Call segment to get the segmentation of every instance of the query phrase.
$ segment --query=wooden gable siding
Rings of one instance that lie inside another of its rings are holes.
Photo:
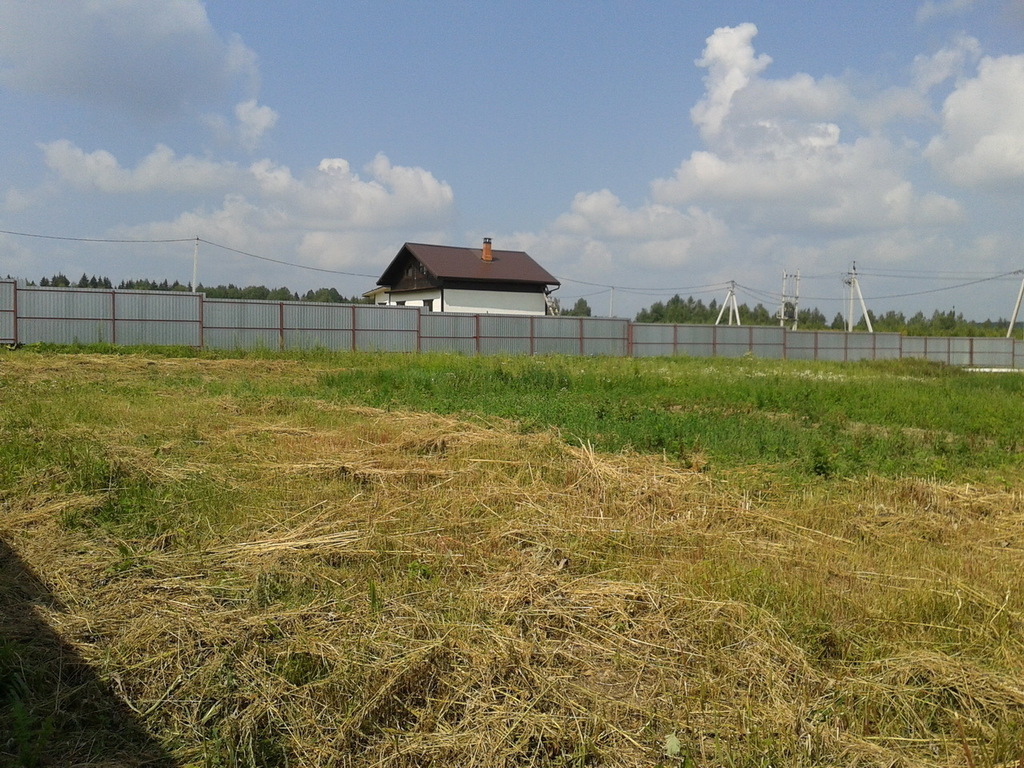
[[[400,265],[400,276],[398,280],[392,287],[392,291],[406,291],[421,290],[440,287],[442,282],[429,273],[417,259],[407,254]]]

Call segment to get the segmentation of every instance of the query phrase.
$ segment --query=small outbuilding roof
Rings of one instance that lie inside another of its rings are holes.
[[[419,261],[428,272],[439,279],[494,282],[495,281],[559,286],[560,282],[523,251],[492,250],[490,260],[485,260],[482,248],[457,247],[415,243],[406,243],[392,261],[376,283],[383,286],[395,285],[401,277],[402,266],[409,255]]]

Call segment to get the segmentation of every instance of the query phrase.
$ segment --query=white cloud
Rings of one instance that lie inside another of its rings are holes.
[[[745,23],[733,28],[718,28],[707,40],[702,57],[695,62],[709,71],[705,78],[706,96],[691,109],[691,118],[699,128],[705,140],[713,139],[721,131],[722,125],[730,111],[732,98],[739,91],[748,85],[752,77],[765,69],[772,62],[768,55],[754,56],[751,41],[757,33],[757,27],[751,23]]]
[[[961,186],[995,189],[1019,189],[1024,180],[1024,55],[982,58],[976,76],[960,84],[945,100],[942,111],[942,133],[931,140],[925,153],[935,166],[951,180]]]
[[[124,168],[112,154],[105,150],[86,152],[67,140],[59,140],[46,144],[40,144],[47,166],[56,172],[62,180],[80,189],[93,189],[108,193],[132,193],[162,191],[188,191],[224,188],[239,174],[234,163],[205,160],[191,156],[179,157],[166,145],[159,145],[133,169]]]
[[[259,83],[255,54],[236,37],[225,41],[214,30],[200,0],[91,0],[71,3],[64,0],[6,0],[0,4],[0,86],[76,100],[104,108],[114,108],[150,119],[166,119],[197,112],[202,105],[218,101],[237,87],[253,92]]]
[[[238,131],[240,144],[249,151],[255,150],[260,143],[265,133],[275,126],[279,116],[276,111],[266,106],[259,106],[254,98],[236,105],[235,110],[235,115],[239,125]]]
[[[255,162],[235,180],[237,189],[225,195],[217,208],[201,207],[181,214],[173,220],[125,228],[120,232],[129,237],[161,239],[194,235],[238,249],[326,269],[338,269],[379,274],[402,241],[419,238],[439,239],[452,216],[454,196],[450,187],[422,168],[394,165],[380,153],[365,168],[367,179],[352,171],[348,162],[341,158],[326,158],[315,168],[297,177],[288,167],[266,159]],[[367,290],[373,283],[362,278],[345,290]],[[264,283],[255,269],[253,280]],[[235,266],[245,261],[241,257],[232,260]]]
[[[833,79],[817,80],[803,73],[781,80],[765,78],[761,73],[768,59],[756,55],[751,42],[756,29],[749,23],[733,29],[716,29],[699,64],[708,68],[707,94],[700,104],[719,104],[713,124],[707,122],[709,111],[695,109],[693,117],[711,149],[693,152],[679,167],[672,178],[655,180],[651,186],[653,201],[666,205],[712,205],[731,221],[777,230],[847,231],[851,228],[881,229],[905,226],[946,224],[962,215],[957,202],[937,195],[920,196],[900,172],[907,161],[900,150],[882,136],[866,136],[844,141],[839,119],[862,110],[843,84]]]
[[[540,233],[518,233],[503,239],[551,259],[556,274],[585,276],[596,283],[645,284],[631,276],[639,270],[679,284],[709,284],[734,279],[763,284],[788,268],[845,270],[855,258],[900,263],[923,257],[934,261],[936,247],[954,252],[940,237],[966,215],[958,200],[915,186],[910,175],[920,158],[920,147],[907,139],[887,137],[881,129],[895,119],[935,117],[925,92],[954,76],[977,51],[977,41],[961,37],[946,52],[916,63],[916,86],[894,87],[856,97],[843,80],[800,73],[778,80],[767,75],[770,58],[753,50],[754,25],[716,29],[697,64],[707,70],[705,93],[690,114],[705,144],[683,161],[672,176],[652,181],[650,200],[627,206],[610,189],[577,194],[568,209]],[[681,269],[686,277],[667,277]]]
[[[981,47],[978,39],[965,35],[959,35],[951,46],[943,48],[931,55],[919,55],[915,57],[913,64],[914,85],[917,90],[924,93],[952,78],[956,78],[963,74],[966,64],[977,62],[981,54]]]
[[[371,178],[365,180],[351,170],[347,160],[340,158],[328,158],[321,161],[315,171],[300,179],[295,178],[287,167],[265,160],[252,164],[250,172],[263,199],[288,211],[311,228],[331,230],[346,227],[373,229],[439,223],[450,216],[454,198],[452,188],[422,168],[392,165],[386,156],[379,153],[365,169]]]

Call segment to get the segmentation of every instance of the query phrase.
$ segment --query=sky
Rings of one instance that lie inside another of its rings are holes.
[[[36,281],[55,273],[190,282],[197,250],[199,282],[310,289],[333,285],[346,297],[369,291],[405,241],[477,247],[488,236],[496,249],[525,250],[563,283],[555,295],[565,307],[584,297],[597,315],[627,316],[676,294],[722,303],[733,285],[739,302],[776,309],[783,294],[799,293],[800,307],[846,313],[850,270],[872,312],[954,310],[973,320],[1011,316],[1024,267],[1024,0],[692,1],[301,2],[226,0],[0,0],[0,274]]]

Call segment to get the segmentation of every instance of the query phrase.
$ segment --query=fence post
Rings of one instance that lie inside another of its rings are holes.
[[[357,312],[356,304],[351,304],[351,351],[355,353],[357,346],[356,322]]]
[[[199,349],[205,349],[205,315],[204,311],[205,299],[205,294],[201,293],[196,293],[198,304],[199,345]]]
[[[19,319],[18,296],[18,284],[16,280],[13,285],[13,341],[16,347],[19,343]]]
[[[117,345],[117,326],[116,303],[116,292],[112,290],[110,291],[111,307],[111,345]]]
[[[285,350],[285,340],[284,317],[284,303],[282,300],[279,304],[279,348],[280,352]]]

